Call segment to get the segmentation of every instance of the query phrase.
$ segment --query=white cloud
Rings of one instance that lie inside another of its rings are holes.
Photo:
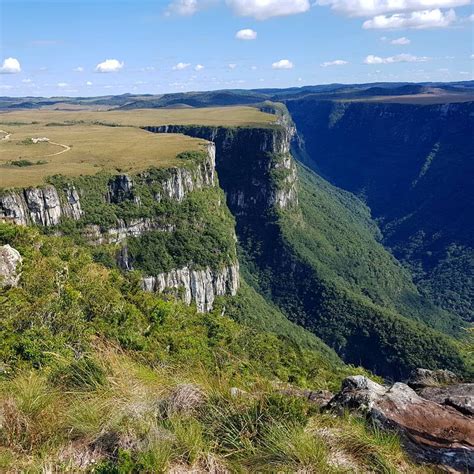
[[[253,65],[255,66],[251,66],[251,70],[254,71],[258,69],[257,66]]]
[[[309,0],[226,0],[227,5],[232,8],[235,14],[239,16],[243,16],[252,17],[258,20],[265,20],[272,17],[285,16],[306,12],[310,9],[310,4]]]
[[[451,8],[469,4],[471,0],[317,0],[317,4],[321,6],[329,6],[336,11],[351,16],[371,16],[386,13],[398,13],[422,10],[445,8]]]
[[[275,69],[292,69],[294,66],[292,62],[290,60],[286,59],[283,59],[276,62],[272,63],[272,68]]]
[[[104,73],[108,73],[120,71],[123,67],[124,63],[119,61],[116,59],[106,59],[106,60],[98,64],[97,63],[96,69],[95,67],[96,72]]]
[[[21,71],[21,66],[19,61],[15,58],[10,57],[5,59],[4,60],[2,65],[0,68],[0,73],[3,74],[11,74],[20,73]]]
[[[57,86],[61,88],[67,87],[68,85],[68,83],[64,82],[61,82],[57,83]]]
[[[456,19],[456,15],[453,9],[446,12],[443,12],[438,9],[431,10],[417,11],[407,14],[396,14],[389,16],[383,15],[379,15],[363,23],[363,29],[393,29],[412,28],[417,29],[442,28],[450,26]]]
[[[32,79],[28,78],[24,79],[20,82],[27,84],[32,83]]]
[[[236,39],[245,40],[255,40],[257,37],[257,32],[251,29],[241,29],[236,33],[235,37]]]
[[[197,64],[194,69],[196,71],[200,71],[204,69],[206,67],[200,64]]]
[[[420,57],[409,54],[400,54],[394,56],[386,57],[382,57],[373,55],[369,55],[365,58],[364,63],[369,65],[380,64],[387,64],[405,62],[425,62],[431,59],[425,56]]]
[[[166,14],[169,15],[192,16],[200,9],[200,5],[197,0],[175,0],[169,4],[166,11]]]
[[[72,70],[75,72],[83,72],[84,70],[85,69],[81,66],[79,66],[75,68]]]
[[[348,61],[337,59],[339,60],[327,61],[320,64],[321,67],[340,66],[348,64]]]
[[[228,63],[228,68],[232,70],[236,68],[237,66],[238,65],[234,63],[230,63],[229,65]]]
[[[473,59],[474,59],[474,54],[471,54],[470,58]]]
[[[411,42],[412,41],[405,37],[399,37],[401,38],[397,38],[390,41],[390,44],[395,45],[409,45]]]
[[[171,69],[176,70],[182,70],[187,69],[190,65],[190,63],[187,63],[179,62]]]
[[[94,84],[90,81],[87,81],[86,84],[87,86],[91,86]]]

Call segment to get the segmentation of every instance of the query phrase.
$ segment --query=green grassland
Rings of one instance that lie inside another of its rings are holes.
[[[41,124],[30,124],[28,125],[0,125],[0,128],[6,129],[11,135],[9,139],[0,141],[0,187],[4,188],[33,186],[42,184],[46,177],[58,174],[66,176],[93,175],[102,170],[112,172],[132,172],[151,167],[170,167],[177,163],[176,155],[184,151],[201,149],[206,142],[177,134],[154,134],[132,127],[113,127],[83,124],[63,126],[45,126]],[[51,142],[31,143],[30,138],[47,137]],[[70,147],[69,150],[52,142]],[[18,165],[25,162],[24,166]]]
[[[0,224],[0,245],[9,243],[21,252],[23,259],[21,282],[17,288],[0,289],[0,415],[0,472],[89,472],[112,473],[147,472],[307,472],[335,473],[354,472],[430,472],[410,464],[396,435],[382,433],[359,418],[325,416],[303,399],[280,393],[287,384],[336,390],[344,376],[365,371],[344,365],[329,349],[308,332],[303,339],[287,323],[283,331],[274,331],[249,324],[261,313],[283,321],[283,316],[245,285],[233,301],[224,297],[212,313],[203,314],[172,299],[141,291],[137,273],[124,274],[95,262],[90,250],[66,238],[41,235],[37,229]]]
[[[40,110],[18,111],[0,114],[0,188],[22,187],[40,185],[50,176],[59,174],[66,176],[93,175],[100,171],[117,172],[135,172],[151,167],[169,167],[177,164],[176,155],[184,151],[202,149],[205,141],[178,134],[152,134],[137,128],[148,125],[179,124],[191,124],[237,126],[274,123],[275,117],[250,107],[223,107],[203,109],[158,109],[123,111],[88,111]],[[50,142],[31,143],[31,138],[46,137]]]
[[[147,109],[96,111],[86,110],[28,110],[0,113],[0,129],[7,122],[24,122],[28,123],[35,122],[43,123],[66,122],[98,122],[110,124],[134,126],[156,126],[170,124],[190,125],[195,124],[214,126],[231,126],[260,125],[271,124],[275,122],[276,116],[259,111],[257,108],[241,106],[233,107],[186,108],[178,109]]]

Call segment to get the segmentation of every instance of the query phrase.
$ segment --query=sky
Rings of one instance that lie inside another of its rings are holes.
[[[474,14],[469,0],[121,0],[0,0],[0,96],[91,96],[130,93],[159,93],[236,88],[286,87],[330,83],[361,83],[383,81],[460,81],[473,79],[474,56],[473,43]]]

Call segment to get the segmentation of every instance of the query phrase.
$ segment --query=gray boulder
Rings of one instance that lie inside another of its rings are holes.
[[[404,383],[397,383],[389,387],[380,385],[363,376],[353,376],[345,379],[342,386],[342,390],[334,397],[328,405],[330,409],[341,412],[345,410],[356,411],[363,414],[373,421],[379,428],[393,430],[399,433],[409,453],[418,461],[438,465],[455,472],[474,472],[474,425],[471,418],[463,414],[450,406],[440,404],[421,397],[414,390]]]
[[[22,258],[19,252],[8,244],[0,247],[0,287],[11,287],[17,285],[20,277],[20,266],[22,262]]]
[[[461,382],[459,379],[452,371],[440,369],[438,370],[432,370],[419,368],[414,370],[407,382],[408,385],[414,389],[426,387],[436,387],[449,385]]]
[[[456,384],[443,387],[426,387],[419,390],[416,392],[422,397],[440,404],[451,406],[466,415],[474,416],[474,383],[464,383],[460,384]]]

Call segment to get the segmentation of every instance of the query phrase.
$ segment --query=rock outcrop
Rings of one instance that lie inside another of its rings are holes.
[[[420,368],[416,368],[408,379],[407,384],[414,389],[426,387],[438,387],[452,384],[460,382],[458,376],[451,371],[442,369],[436,370],[432,370]]]
[[[454,472],[472,472],[474,468],[474,425],[471,418],[448,406],[444,406],[421,397],[414,390],[404,383],[395,383],[391,388],[380,385],[363,376],[353,376],[345,379],[341,390],[329,403],[330,408],[337,411],[354,410],[365,414],[377,425],[382,428],[394,430],[400,434],[410,453],[419,461],[444,466]]]
[[[19,268],[22,262],[22,258],[19,252],[14,248],[7,244],[8,245],[0,246],[0,287],[8,287],[17,286],[20,276]]]
[[[143,127],[147,130],[156,133],[181,133],[191,136],[205,139],[214,143],[216,151],[216,164],[220,181],[226,193],[229,206],[235,215],[267,211],[275,206],[282,209],[297,204],[297,177],[296,168],[290,153],[290,145],[296,129],[288,123],[265,128],[252,128],[242,127],[236,128],[176,125],[153,126]]]
[[[468,416],[474,416],[474,383],[460,383],[442,387],[425,387],[417,390],[418,395],[428,400],[430,400],[443,405],[449,406]]]
[[[20,190],[7,191],[0,195],[0,219],[9,220],[19,225],[29,225],[52,226],[60,224],[63,218],[68,218],[79,221],[84,214],[81,204],[80,195],[87,190],[77,190],[75,186],[71,184],[63,189],[58,189],[51,185]],[[157,201],[167,198],[181,202],[187,194],[195,190],[216,185],[215,160],[215,148],[213,144],[209,143],[206,150],[206,158],[195,165],[169,168],[164,179],[158,183],[153,182],[150,178],[150,173],[146,171],[134,176],[122,174],[111,177],[104,192],[103,201],[113,204],[119,204],[128,200],[133,201],[136,205],[140,205],[140,195],[134,191],[135,181],[147,184],[158,184],[163,189],[154,196]],[[112,228],[110,233],[135,235],[138,223],[134,222],[128,224],[118,221],[115,232]],[[93,234],[98,230],[93,228],[89,231]],[[124,230],[124,226],[130,226],[130,230]]]
[[[65,201],[61,202],[57,189],[53,186],[49,185],[38,188],[29,188],[19,191],[9,191],[0,196],[0,218],[10,220],[19,225],[32,225],[51,226],[59,224],[62,216],[68,217],[77,220],[83,215],[80,203],[79,195],[76,189],[72,186],[65,189]]]
[[[171,224],[165,224],[160,221],[148,218],[137,218],[126,222],[121,219],[118,220],[116,225],[103,231],[99,225],[87,225],[83,230],[83,235],[88,242],[94,245],[111,244],[116,244],[125,241],[127,237],[137,237],[151,231],[173,232],[175,227]]]
[[[237,292],[239,285],[239,270],[238,263],[224,268],[215,270],[208,267],[202,270],[193,270],[188,267],[174,270],[153,276],[145,277],[142,283],[144,290],[162,293],[170,289],[175,294],[180,292],[184,302],[187,304],[195,303],[199,312],[207,312],[212,310],[213,304],[216,297],[228,294],[234,296]]]

